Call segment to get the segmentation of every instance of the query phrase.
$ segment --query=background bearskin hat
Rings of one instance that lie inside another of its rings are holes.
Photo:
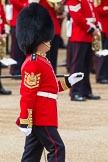
[[[17,20],[16,29],[16,37],[18,42],[19,48],[26,54],[24,55],[30,54],[36,52],[36,50],[37,46],[43,42],[45,42],[49,41],[53,39],[54,30],[54,26],[51,18],[48,11],[43,7],[40,4],[36,3],[31,3],[30,5],[21,10],[21,11],[18,16]]]

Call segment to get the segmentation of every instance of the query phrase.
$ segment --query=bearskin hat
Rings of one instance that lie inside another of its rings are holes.
[[[44,7],[37,3],[31,3],[30,5],[21,10],[18,16],[16,26],[16,37],[18,42],[19,48],[26,54],[24,55],[30,54],[36,52],[37,46],[43,42],[45,42],[49,41],[53,39],[54,31],[54,27],[53,22],[49,14],[49,13]]]

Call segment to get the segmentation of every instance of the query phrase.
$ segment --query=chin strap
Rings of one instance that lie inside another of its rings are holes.
[[[39,55],[46,58],[46,53],[44,52],[38,51],[37,50],[35,55]]]

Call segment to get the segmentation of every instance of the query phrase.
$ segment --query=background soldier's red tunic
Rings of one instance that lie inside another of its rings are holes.
[[[50,14],[54,24],[54,34],[57,35],[61,34],[60,20],[58,19],[54,9],[50,7],[46,0],[40,0],[40,2],[39,3],[49,11],[49,15]]]
[[[4,25],[7,24],[5,14],[3,7],[3,6],[0,2],[0,34],[2,34],[4,30]]]
[[[84,42],[91,42],[92,40],[92,34],[90,34],[88,33],[91,27],[90,26],[89,21],[87,21],[88,18],[92,18],[95,19],[95,23],[93,24],[97,25],[98,23],[97,21],[98,17],[95,11],[94,4],[93,6],[93,1],[91,0],[67,0],[67,4],[69,9],[70,18],[71,16],[73,20],[72,27],[72,35],[71,33],[70,41],[73,41],[77,42],[75,41]]]
[[[11,27],[12,26],[16,26],[16,21],[18,14],[20,11],[22,9],[26,6],[28,5],[28,0],[10,0],[10,2],[13,6],[13,17],[11,21],[10,22]]]
[[[101,5],[100,5],[96,8],[100,18],[102,26],[103,31],[106,35],[108,38],[108,22],[107,24],[108,20],[108,10],[104,10],[104,7],[107,6],[108,6],[108,0],[102,0],[101,3]]]

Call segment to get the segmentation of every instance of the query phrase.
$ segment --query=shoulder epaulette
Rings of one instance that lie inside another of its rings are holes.
[[[36,60],[36,54],[34,52],[31,56],[31,60],[34,60],[32,61]]]

